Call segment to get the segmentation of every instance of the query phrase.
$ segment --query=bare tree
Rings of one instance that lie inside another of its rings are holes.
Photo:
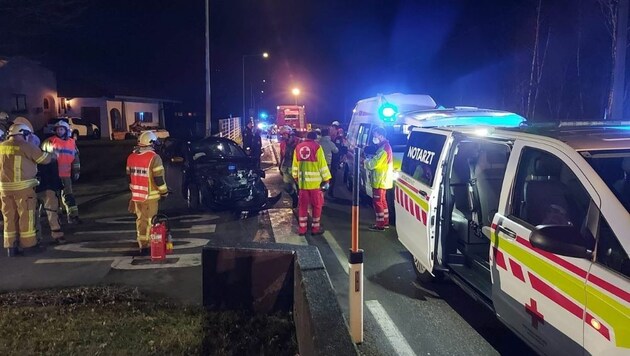
[[[541,32],[543,24],[541,19],[542,7],[542,0],[538,0],[536,14],[534,45],[532,51],[532,57],[530,71],[529,83],[526,102],[526,109],[527,117],[534,117],[536,110],[536,104],[538,99],[540,88],[540,84],[542,80],[545,61],[547,55],[551,33],[550,27],[547,28],[546,39],[541,39]],[[541,49],[541,41],[544,41],[544,47]]]

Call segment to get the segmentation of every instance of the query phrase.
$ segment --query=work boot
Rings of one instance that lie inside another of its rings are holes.
[[[62,235],[61,237],[55,238],[53,238],[53,243],[59,245],[66,244],[67,242],[67,241]]]
[[[384,231],[385,229],[385,227],[382,227],[377,225],[373,225],[368,228],[368,229],[372,231]]]
[[[82,223],[81,219],[77,216],[68,216],[68,223],[71,224],[80,224]]]
[[[150,254],[150,248],[148,247],[139,247],[138,254],[139,252],[139,256],[149,256]]]
[[[7,248],[7,256],[10,257],[14,257],[19,255],[20,254],[18,248],[14,247],[10,247],[12,248]]]

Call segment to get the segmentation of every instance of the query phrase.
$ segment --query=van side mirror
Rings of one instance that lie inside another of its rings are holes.
[[[535,247],[545,251],[564,256],[589,259],[592,259],[593,255],[592,246],[586,242],[579,229],[574,226],[566,225],[542,225],[535,228],[530,236],[530,243]]]

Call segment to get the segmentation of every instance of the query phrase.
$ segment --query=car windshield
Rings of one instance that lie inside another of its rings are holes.
[[[245,152],[238,146],[234,142],[221,140],[209,139],[205,139],[191,144],[191,153],[194,160],[204,159],[205,160],[211,160],[233,158],[245,158],[246,156]]]
[[[614,151],[581,152],[582,154],[599,175],[606,184],[630,213],[630,150],[616,150]]]

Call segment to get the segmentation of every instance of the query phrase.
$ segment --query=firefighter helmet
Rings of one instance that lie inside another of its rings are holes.
[[[152,146],[154,143],[158,142],[158,139],[156,135],[153,131],[145,131],[139,136],[138,141],[138,145],[142,147]]]
[[[19,135],[23,135],[25,138],[29,135],[30,135],[32,131],[30,129],[27,125],[19,123],[17,123],[10,126],[8,133],[8,137]]]
[[[65,129],[65,134],[61,135],[63,136],[56,135],[64,139],[70,137],[70,128],[71,130],[69,123],[63,120],[58,120],[55,124],[53,128],[55,130],[55,134],[57,129],[57,128],[62,127]]]
[[[13,122],[15,124],[23,124],[27,126],[32,133],[34,131],[33,128],[33,127],[29,120],[25,117],[21,116],[18,117],[17,116]]]
[[[332,122],[331,126],[334,126],[339,127],[340,125],[339,121],[336,121],[336,120]]]

